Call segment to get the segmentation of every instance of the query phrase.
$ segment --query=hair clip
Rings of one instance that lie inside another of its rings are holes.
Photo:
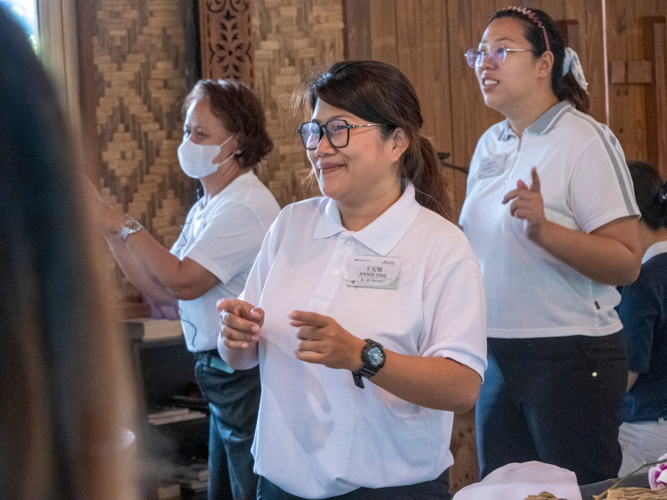
[[[562,73],[564,77],[570,70],[580,87],[585,91],[587,91],[588,83],[587,83],[584,75],[583,68],[575,51],[569,47],[565,47],[565,54],[563,64],[563,69]]]
[[[658,193],[658,199],[661,204],[663,203],[667,203],[667,182],[661,186]]]
[[[542,23],[534,12],[524,7],[514,6],[509,6],[503,10],[518,12],[526,17],[540,28],[542,29],[545,41],[546,47],[546,51],[550,51],[550,46],[546,30]]]

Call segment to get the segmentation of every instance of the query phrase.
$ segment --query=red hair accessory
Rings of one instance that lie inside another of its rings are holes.
[[[543,30],[544,37],[547,51],[550,51],[550,46],[546,30],[542,23],[534,12],[524,7],[514,6],[510,6],[503,10],[518,12],[523,15]]]

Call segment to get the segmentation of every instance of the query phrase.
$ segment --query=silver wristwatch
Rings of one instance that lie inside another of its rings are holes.
[[[139,222],[134,219],[129,219],[124,225],[120,234],[120,237],[123,242],[127,241],[128,236],[137,232],[144,227]]]

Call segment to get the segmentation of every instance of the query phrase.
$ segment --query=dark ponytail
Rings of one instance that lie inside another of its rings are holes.
[[[452,217],[451,202],[445,179],[441,172],[439,159],[432,143],[425,137],[418,135],[416,141],[411,140],[410,145],[402,157],[402,176],[412,182],[415,187],[417,201],[423,206],[441,215],[451,221]]]
[[[330,105],[347,111],[364,120],[382,125],[381,130],[386,139],[398,127],[404,131],[409,142],[409,146],[400,159],[401,177],[410,180],[415,186],[417,203],[452,221],[453,217],[452,205],[445,179],[440,170],[440,164],[436,151],[429,140],[419,135],[423,122],[418,98],[411,83],[398,69],[388,64],[376,61],[343,61],[335,64],[328,70],[307,80],[295,95],[296,105],[307,103],[311,110],[315,108],[318,98]]]
[[[519,20],[524,24],[524,35],[532,47],[533,57],[539,57],[548,50],[545,41],[545,31],[549,42],[549,50],[553,53],[554,59],[551,76],[551,88],[559,101],[567,100],[578,110],[585,113],[589,113],[590,101],[588,93],[578,83],[571,70],[563,76],[563,71],[565,56],[565,43],[553,19],[542,10],[519,7],[508,7],[497,12],[491,17],[487,25],[497,19],[509,17]]]
[[[651,230],[656,231],[663,228],[667,228],[667,183],[663,183],[656,169],[649,164],[638,161],[629,161],[628,166],[633,182],[636,201],[641,213],[641,219]]]

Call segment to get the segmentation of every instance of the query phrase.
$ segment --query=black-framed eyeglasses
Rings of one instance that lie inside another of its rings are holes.
[[[482,67],[484,55],[487,55],[491,64],[495,66],[500,66],[505,60],[508,52],[520,52],[531,51],[531,49],[523,49],[507,48],[501,45],[497,46],[494,46],[486,50],[471,48],[463,55],[465,56],[469,66],[473,68],[477,68]]]
[[[343,148],[347,146],[349,142],[349,130],[355,128],[381,126],[380,124],[372,124],[352,125],[348,124],[346,120],[340,119],[331,119],[323,125],[313,121],[303,123],[299,126],[298,130],[302,143],[307,150],[315,150],[318,146],[323,136],[326,135],[327,139],[332,146],[336,148]]]

